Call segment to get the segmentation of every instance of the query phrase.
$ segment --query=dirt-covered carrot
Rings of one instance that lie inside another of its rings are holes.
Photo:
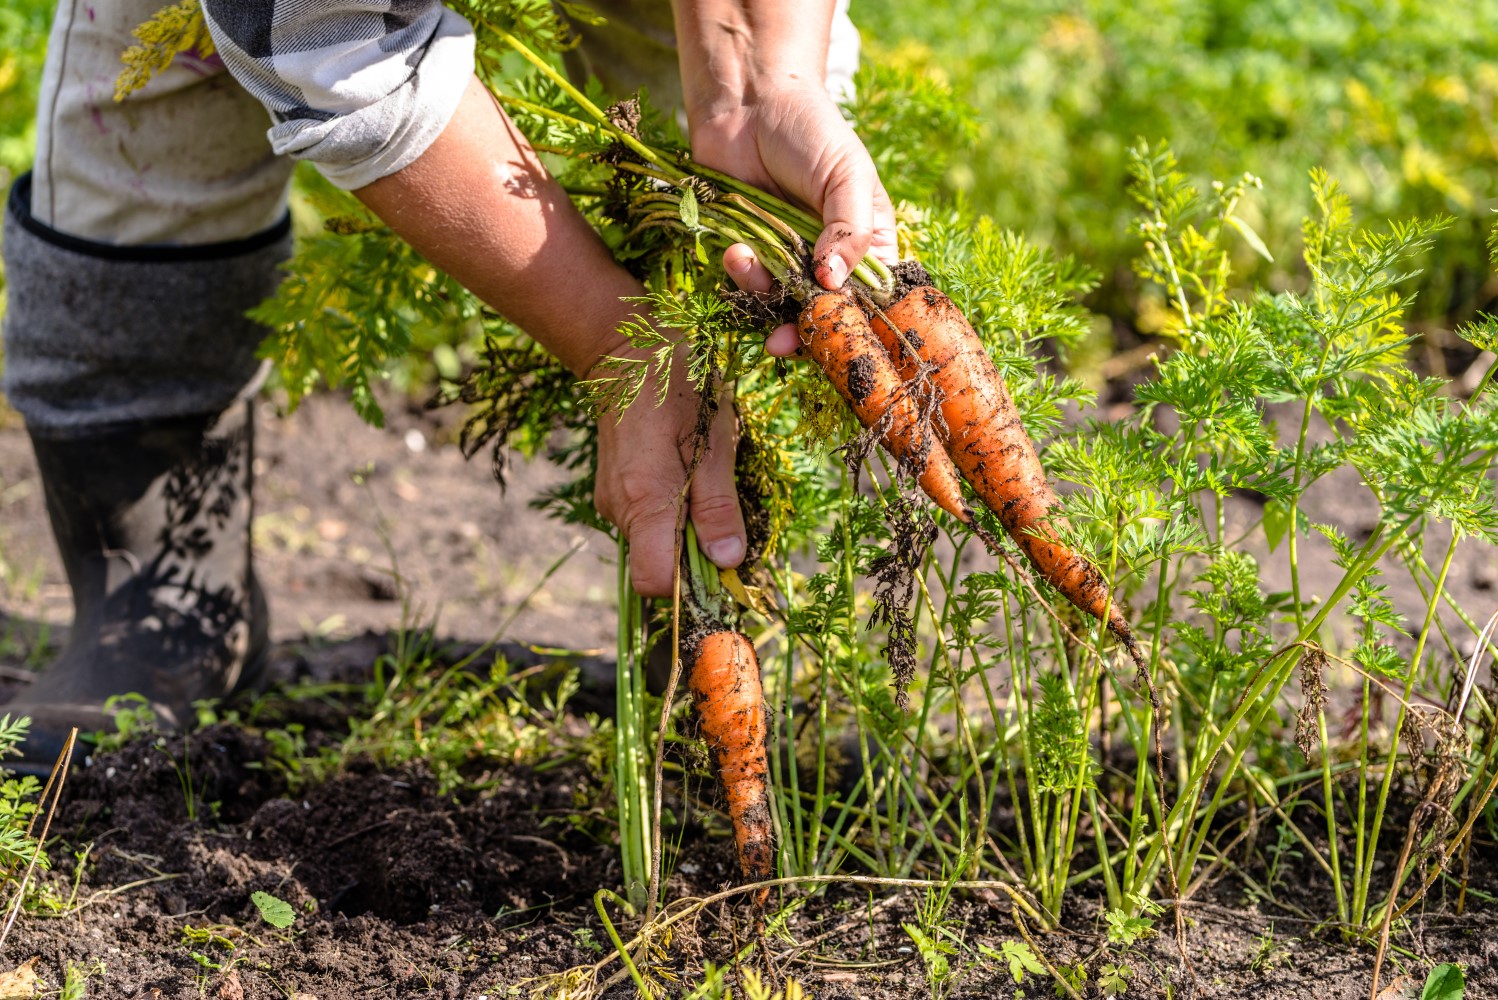
[[[919,483],[926,494],[944,510],[965,523],[971,522],[971,512],[962,496],[960,475],[921,412],[914,394],[906,390],[890,358],[873,333],[868,318],[849,291],[814,293],[799,313],[798,328],[803,345],[865,427],[882,426],[881,441],[887,449]]]
[[[769,796],[767,752],[767,726],[759,666],[752,642],[741,632],[726,630],[707,633],[697,643],[688,678],[703,737],[711,751],[725,793],[743,877],[755,882],[772,877],[774,852]],[[768,889],[759,891],[755,900],[762,905],[768,896]]]
[[[894,303],[873,315],[871,326],[903,381],[916,378],[922,362],[932,366],[929,383],[938,394],[942,418],[935,431],[951,459],[986,506],[991,509],[1040,574],[1081,610],[1100,620],[1107,610],[1109,630],[1129,643],[1133,636],[1100,571],[1081,555],[1061,543],[1054,529],[1061,522],[1052,512],[1058,502],[1003,379],[968,320],[946,294],[926,283],[910,289]]]

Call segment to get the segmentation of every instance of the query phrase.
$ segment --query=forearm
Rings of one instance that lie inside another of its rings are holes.
[[[686,108],[690,121],[727,113],[768,87],[822,86],[826,70],[833,0],[806,0],[794,3],[787,0],[673,0],[680,64]]]
[[[513,124],[476,79],[471,82],[449,124],[419,158],[406,167],[353,192],[419,252],[536,339],[576,373],[583,374],[624,342],[616,328],[634,310],[621,298],[642,294],[641,286],[618,265]]]

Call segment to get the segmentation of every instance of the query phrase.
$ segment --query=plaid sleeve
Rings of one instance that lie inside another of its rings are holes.
[[[468,22],[436,0],[201,0],[208,26],[225,65],[242,86],[266,106],[273,120],[268,135],[275,153],[311,160],[337,186],[352,190],[401,169],[419,157],[447,124],[474,71],[474,38]]]

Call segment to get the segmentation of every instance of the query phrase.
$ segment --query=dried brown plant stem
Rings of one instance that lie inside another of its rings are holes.
[[[41,856],[42,846],[46,841],[59,801],[73,754],[78,732],[76,726],[70,732],[38,800],[39,804],[45,804],[51,792],[51,804],[47,806],[41,833],[35,842],[35,850],[24,874],[17,886],[4,926],[0,931],[0,949],[2,949],[24,904],[26,890]],[[34,830],[38,813],[34,813],[27,827],[26,836],[30,839]]]

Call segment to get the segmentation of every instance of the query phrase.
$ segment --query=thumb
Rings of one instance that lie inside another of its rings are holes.
[[[825,288],[832,290],[839,288],[868,251],[873,235],[875,193],[878,188],[877,172],[866,151],[849,130],[849,142],[843,144],[825,174],[826,182],[822,201],[824,228],[816,243],[814,258],[816,280]]]
[[[688,496],[689,512],[703,550],[713,563],[722,568],[733,568],[741,563],[746,553],[746,532],[735,486],[734,469],[736,419],[730,404],[719,411],[709,434],[707,449],[693,477]]]

